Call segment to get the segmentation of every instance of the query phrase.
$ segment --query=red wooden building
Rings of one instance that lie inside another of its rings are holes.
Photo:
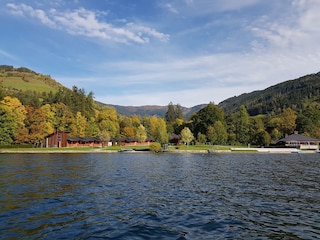
[[[72,138],[68,138],[67,141],[67,146],[70,147],[99,147],[108,146],[108,142],[105,142],[103,141],[99,138],[85,138],[76,137]]]
[[[57,148],[63,147],[67,147],[68,142],[67,141],[69,132],[61,131],[55,131],[55,132],[47,136],[45,140],[46,140],[46,142],[45,146],[48,148],[49,147],[59,147]]]

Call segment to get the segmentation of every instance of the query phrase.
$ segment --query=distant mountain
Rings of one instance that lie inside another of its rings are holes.
[[[118,113],[125,116],[137,115],[142,116],[152,116],[154,115],[160,117],[165,117],[166,111],[167,113],[168,106],[149,105],[141,106],[124,106],[116,105],[104,104],[115,108],[117,112]],[[208,105],[206,104],[200,104],[202,105],[197,105],[189,108],[181,106],[183,112],[184,118],[189,119],[192,114],[197,111],[198,111]]]
[[[272,112],[280,112],[281,110],[289,107],[295,110],[299,110],[303,108],[304,104],[312,102],[320,102],[320,71],[319,73],[307,75],[296,79],[283,82],[260,91],[256,91],[227,99],[218,104],[221,108],[227,113],[239,111],[241,105],[246,106],[248,113],[252,116],[260,114],[264,114]]]

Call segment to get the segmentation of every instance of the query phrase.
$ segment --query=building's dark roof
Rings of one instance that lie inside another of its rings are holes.
[[[277,141],[280,142],[295,142],[293,141],[300,142],[320,142],[320,140],[318,139],[306,136],[296,133],[295,134],[289,135],[284,138],[283,138]]]
[[[66,139],[70,142],[100,142],[103,141],[99,138],[87,138],[75,137],[71,137]]]
[[[110,140],[110,141],[115,142],[125,142],[127,143],[136,142],[140,141],[136,138],[113,138],[111,139]],[[148,141],[152,142],[155,140],[151,138],[148,138],[144,141],[148,142]]]

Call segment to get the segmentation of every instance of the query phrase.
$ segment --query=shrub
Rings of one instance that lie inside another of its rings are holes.
[[[157,142],[155,142],[150,145],[150,150],[153,152],[160,152],[162,149],[161,144]]]

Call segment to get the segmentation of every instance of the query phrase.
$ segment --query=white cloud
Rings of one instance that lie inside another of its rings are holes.
[[[297,51],[313,51],[314,47],[318,48],[317,46],[320,40],[319,24],[320,20],[320,1],[314,0],[293,0],[291,5],[287,6],[287,10],[280,14],[278,18],[272,19],[269,17],[264,16],[252,26],[251,31],[262,40],[266,43],[261,45],[261,40],[259,46],[266,45],[265,47],[284,48]],[[254,45],[260,42],[255,40],[254,40]]]
[[[165,8],[170,12],[174,13],[175,14],[179,14],[179,11],[175,8],[174,8],[172,4],[168,3],[166,3],[165,5],[164,3],[164,8]]]
[[[34,8],[25,4],[16,5],[18,4],[9,3],[7,6],[10,10],[12,14],[28,17],[28,16],[40,20],[41,23],[52,28],[66,31],[70,34],[102,39],[125,43],[138,43],[143,44],[149,42],[151,37],[162,41],[169,41],[169,35],[159,32],[152,28],[132,23],[127,23],[121,26],[114,26],[113,24],[99,20],[99,13],[87,10],[83,8],[76,9],[76,10],[60,12],[55,9],[52,9],[46,12],[43,10]],[[117,23],[120,24],[119,20]]]
[[[207,103],[211,101],[218,103],[230,97],[257,90],[261,90],[286,80],[293,79],[311,73],[319,72],[319,67],[320,51],[312,55],[302,56],[294,52],[290,53],[286,52],[271,52],[260,53],[254,52],[248,54],[244,53],[217,54],[192,58],[169,59],[157,62],[141,62],[131,61],[107,63],[100,66],[100,70],[105,77],[103,80],[97,78],[96,82],[104,82],[107,88],[124,90],[129,90],[122,93],[117,90],[115,94],[109,93],[104,96],[100,93],[96,95],[98,100],[110,103],[125,105],[158,104],[162,105],[172,101],[187,106],[191,106],[196,104]],[[103,72],[103,69],[112,69],[119,74],[114,75],[108,71]]]
[[[260,0],[213,0],[195,0],[197,1],[191,0],[174,0],[171,2],[166,4],[165,7],[175,13],[179,12],[184,15],[191,16],[201,16],[210,14],[218,12],[232,11],[237,10],[257,4]]]
[[[4,57],[9,59],[12,60],[17,60],[17,57],[11,54],[6,51],[0,49],[0,57],[1,55],[4,56]]]

